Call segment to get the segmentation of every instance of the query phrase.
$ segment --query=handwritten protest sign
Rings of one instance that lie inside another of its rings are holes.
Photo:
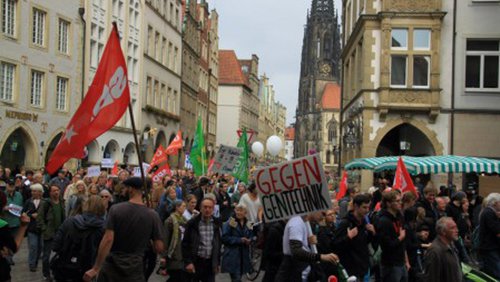
[[[288,218],[297,215],[302,215],[331,208],[331,202],[328,191],[327,182],[324,173],[321,160],[317,154],[305,157],[256,170],[254,174],[256,183],[266,222],[270,222]]]
[[[87,168],[87,172],[86,176],[91,177],[95,177],[99,176],[101,172],[101,168],[98,166],[92,166]]]
[[[212,166],[212,172],[217,173],[224,174],[228,174],[232,173],[236,166],[238,162],[240,156],[242,152],[242,148],[230,147],[231,146],[220,145],[220,148],[218,152],[215,157],[214,162]]]

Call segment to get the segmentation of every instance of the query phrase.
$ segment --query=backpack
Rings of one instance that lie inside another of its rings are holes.
[[[63,244],[61,250],[50,260],[50,267],[56,281],[64,281],[68,280],[81,281],[85,272],[92,267],[93,253],[93,243],[92,245],[93,234],[99,230],[96,228],[90,228],[84,231],[77,230],[72,222],[69,229],[66,233],[63,239]]]

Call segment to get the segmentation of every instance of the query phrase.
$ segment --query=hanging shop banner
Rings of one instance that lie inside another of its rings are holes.
[[[266,222],[270,222],[289,218],[298,215],[303,215],[331,208],[331,202],[328,190],[327,182],[324,173],[320,157],[316,154],[256,170],[254,176]]]
[[[215,157],[214,162],[211,168],[212,172],[217,173],[224,174],[228,174],[232,173],[236,166],[238,162],[240,156],[242,152],[242,148],[233,147],[222,145],[221,144],[219,150]]]

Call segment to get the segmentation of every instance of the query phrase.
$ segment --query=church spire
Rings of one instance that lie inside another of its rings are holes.
[[[323,18],[328,17],[333,17],[334,13],[335,13],[334,8],[333,0],[313,0],[311,6],[311,16],[312,18],[319,17]]]

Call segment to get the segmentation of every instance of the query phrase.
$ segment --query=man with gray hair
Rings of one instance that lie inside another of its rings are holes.
[[[425,268],[426,282],[455,281],[457,282],[462,281],[462,274],[460,262],[458,255],[458,251],[455,248],[453,243],[458,239],[458,227],[451,217],[441,217],[436,224],[436,231],[437,235],[426,253],[425,260]]]
[[[500,281],[500,221],[499,217],[500,213],[500,193],[490,193],[485,200],[486,206],[480,214],[479,223],[479,258],[482,263],[482,268],[481,270]]]

